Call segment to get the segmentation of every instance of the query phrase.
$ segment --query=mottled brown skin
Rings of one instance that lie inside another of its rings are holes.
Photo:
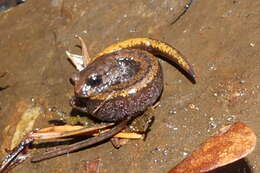
[[[154,104],[161,94],[163,87],[163,79],[161,67],[155,55],[163,56],[168,60],[176,64],[195,81],[195,75],[191,67],[180,52],[166,43],[161,42],[153,39],[145,38],[135,38],[114,44],[108,47],[92,59],[87,61],[91,62],[81,71],[73,76],[72,80],[74,84],[75,93],[75,97],[72,101],[72,106],[103,121],[117,122],[127,118],[131,118],[141,114],[150,106]]]
[[[161,94],[163,87],[163,80],[161,67],[156,57],[149,53],[138,49],[129,50],[125,49],[120,51],[104,55],[96,60],[85,69],[79,73],[79,79],[86,79],[88,75],[95,73],[102,75],[103,81],[107,78],[111,79],[110,75],[114,76],[118,76],[114,84],[109,84],[108,88],[103,90],[101,94],[115,92],[111,99],[104,101],[107,96],[101,97],[91,97],[85,98],[79,97],[75,99],[73,105],[79,107],[83,111],[103,121],[121,121],[127,117],[133,117],[138,115],[145,111],[150,106],[154,104]],[[117,62],[118,58],[124,58],[134,62],[122,65]],[[126,89],[134,85],[136,86],[136,92],[122,94]],[[103,104],[94,115],[92,113],[102,102]],[[106,85],[102,81],[98,86]],[[80,90],[76,95],[83,95]],[[147,80],[148,73],[151,79]],[[133,69],[128,71],[126,70],[126,68]],[[105,74],[109,72],[109,76]],[[126,71],[123,74],[122,71]]]

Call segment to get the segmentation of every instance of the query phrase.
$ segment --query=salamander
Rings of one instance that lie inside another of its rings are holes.
[[[112,137],[126,127],[129,121],[145,112],[147,108],[156,103],[162,92],[163,88],[163,78],[162,69],[157,57],[164,57],[167,61],[176,65],[193,81],[195,81],[195,75],[190,64],[186,61],[184,57],[178,50],[166,43],[156,40],[148,38],[135,38],[126,40],[109,46],[92,58],[89,57],[86,45],[81,37],[76,37],[81,41],[82,51],[82,56],[77,55],[67,52],[69,58],[79,71],[71,76],[71,82],[73,83],[75,96],[71,102],[72,107],[88,114],[102,121],[115,122],[116,124],[111,130],[98,136],[60,148],[46,152],[42,155],[33,157],[31,161],[35,162],[61,155],[81,149],[105,140]]]
[[[147,108],[155,103],[161,94],[163,89],[163,78],[162,69],[157,57],[158,56],[162,56],[171,62],[176,64],[194,79],[195,79],[195,74],[192,69],[190,64],[187,62],[182,54],[170,45],[157,40],[146,38],[134,38],[110,46],[93,58],[92,58],[87,66],[77,74],[73,75],[72,79],[74,86],[75,94],[75,98],[72,103],[73,107],[81,110],[103,121],[116,122],[121,121],[127,117],[134,117],[143,113]]]

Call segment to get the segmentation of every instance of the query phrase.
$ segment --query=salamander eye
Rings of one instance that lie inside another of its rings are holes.
[[[93,74],[87,79],[86,84],[91,86],[94,87],[102,83],[102,76],[101,75]]]

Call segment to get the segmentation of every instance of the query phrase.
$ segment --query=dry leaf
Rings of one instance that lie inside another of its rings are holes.
[[[197,173],[206,172],[228,164],[236,161],[244,157],[250,153],[255,148],[256,142],[256,136],[254,132],[242,122],[237,122],[232,125],[222,128],[218,134],[214,136],[207,138],[209,139],[205,142],[196,150],[193,153],[171,170],[170,169],[169,173]]]

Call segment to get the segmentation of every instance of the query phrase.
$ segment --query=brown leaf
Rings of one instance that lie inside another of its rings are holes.
[[[231,125],[227,126],[221,129],[220,130],[219,134],[208,138],[202,145],[189,156],[175,167],[168,172],[170,173],[197,173],[206,172],[228,164],[236,161],[244,157],[253,151],[255,147],[256,143],[256,136],[254,132],[242,122],[238,122]]]

